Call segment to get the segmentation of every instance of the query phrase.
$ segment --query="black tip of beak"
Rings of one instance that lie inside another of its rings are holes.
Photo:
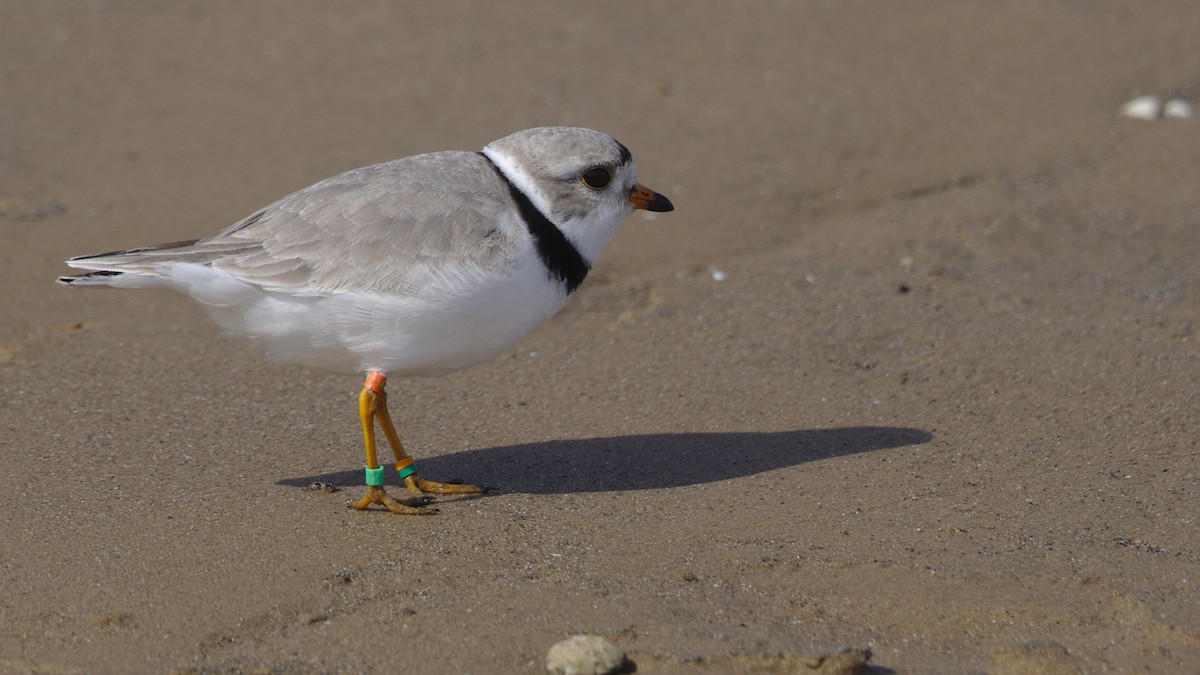
[[[645,204],[645,210],[655,212],[668,212],[673,211],[674,207],[670,200],[666,197],[658,193],[654,193],[654,197]]]
[[[635,209],[639,209],[656,212],[668,212],[673,210],[673,204],[664,196],[642,185],[635,185],[629,197]]]

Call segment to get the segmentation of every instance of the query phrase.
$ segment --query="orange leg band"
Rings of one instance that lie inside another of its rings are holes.
[[[383,393],[383,390],[386,383],[386,376],[379,372],[371,371],[368,375],[363,386],[367,389],[377,394]]]

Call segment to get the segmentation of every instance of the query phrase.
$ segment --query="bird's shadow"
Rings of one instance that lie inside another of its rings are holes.
[[[850,427],[842,428],[765,432],[671,433],[541,442],[471,450],[440,456],[418,458],[421,475],[434,480],[452,479],[485,485],[504,493],[562,494],[571,493],[646,490],[707,483],[753,475],[810,461],[890,448],[922,444],[932,439],[932,433],[918,429],[890,427]],[[282,479],[277,483],[298,488],[320,483],[343,487],[362,485],[362,469],[354,470]],[[389,470],[387,483],[399,484],[396,474]]]

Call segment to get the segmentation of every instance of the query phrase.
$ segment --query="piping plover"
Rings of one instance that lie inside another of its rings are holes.
[[[328,369],[365,371],[368,375],[358,398],[366,452],[366,495],[349,506],[364,510],[375,503],[402,515],[429,513],[426,494],[470,494],[484,491],[475,486],[427,481],[418,475],[395,430],[387,410],[384,386],[388,375],[442,375],[493,358],[556,313],[584,279],[591,265],[633,210],[672,211],[669,199],[638,184],[632,156],[624,146],[604,133],[582,128],[548,127],[523,130],[488,144],[481,152],[437,152],[352,170],[288,195],[214,235],[201,239],[72,258],[66,264],[89,273],[58,279],[71,286],[172,289],[190,295],[226,330],[258,339],[275,359]],[[376,421],[388,440],[410,497],[396,500],[386,493],[374,442]]]

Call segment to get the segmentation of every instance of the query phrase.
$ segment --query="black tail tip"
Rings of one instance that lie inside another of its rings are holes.
[[[57,282],[66,285],[74,285],[81,282],[86,285],[92,282],[99,284],[105,283],[97,279],[108,277],[121,276],[125,272],[106,270],[99,270],[76,276],[61,276],[56,279]]]

